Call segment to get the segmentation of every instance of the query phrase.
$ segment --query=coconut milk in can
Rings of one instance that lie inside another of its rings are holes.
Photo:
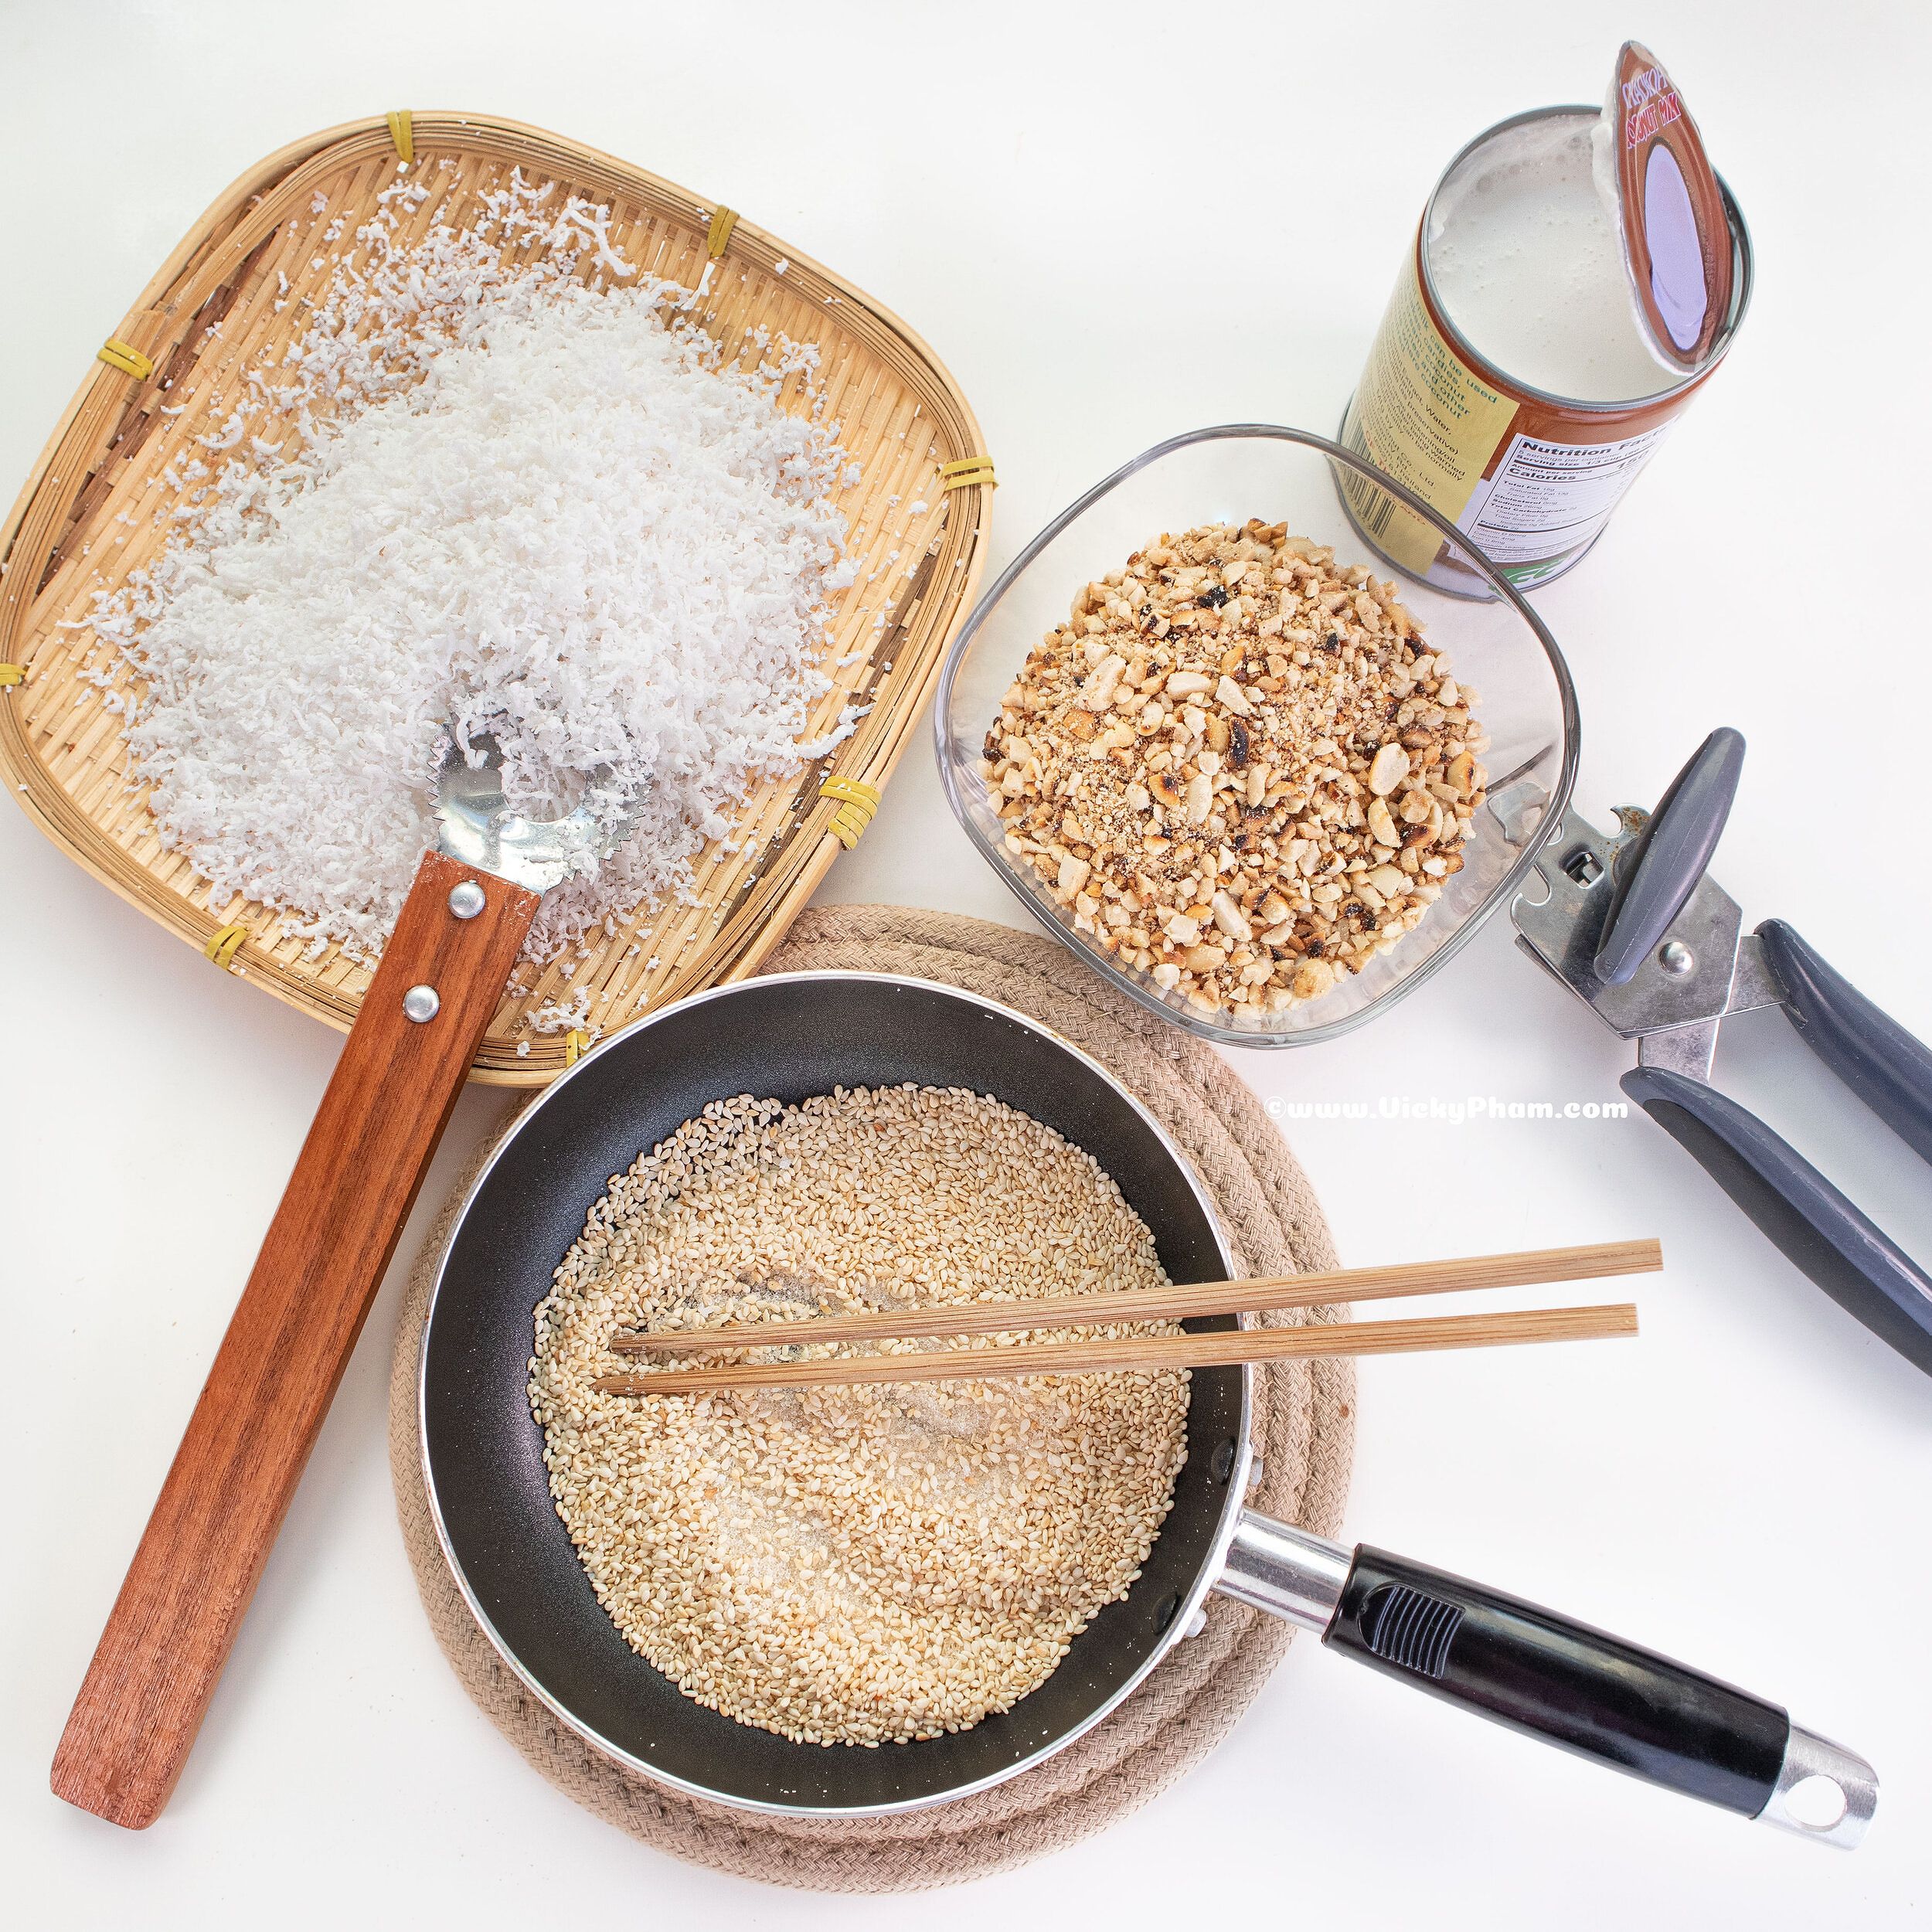
[[[1626,43],[1604,105],[1540,108],[1504,121],[1475,139],[1449,165],[1431,197],[1343,424],[1342,440],[1455,522],[1505,577],[1524,589],[1548,581],[1581,559],[1626,489],[1730,346],[1749,301],[1752,250],[1741,213],[1711,165],[1681,96],[1652,54]],[[1362,537],[1397,569],[1455,595],[1489,594],[1457,549],[1385,492],[1352,474],[1342,485],[1348,510]]]

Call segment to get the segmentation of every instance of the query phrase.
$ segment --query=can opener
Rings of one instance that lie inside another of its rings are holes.
[[[1922,1370],[1932,1374],[1932,1278],[1779,1134],[1709,1083],[1718,1026],[1727,1015],[1776,1004],[1826,1066],[1923,1158],[1932,1162],[1932,1052],[1851,986],[1782,920],[1771,919],[1744,934],[1739,906],[1705,870],[1727,819],[1743,764],[1744,739],[1728,726],[1713,732],[1675,778],[1654,813],[1619,807],[1619,830],[1607,835],[1566,809],[1535,867],[1549,893],[1539,903],[1519,892],[1511,906],[1519,944],[1624,1038],[1638,1042],[1638,1065],[1621,1077],[1622,1090],[1679,1141],[1786,1256],[1847,1311]]]

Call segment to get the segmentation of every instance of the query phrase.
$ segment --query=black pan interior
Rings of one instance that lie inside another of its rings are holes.
[[[1023,1110],[1094,1155],[1154,1232],[1165,1267],[1179,1282],[1219,1277],[1227,1267],[1213,1226],[1185,1173],[1142,1115],[1091,1068],[1014,1017],[935,986],[854,975],[768,979],[680,1005],[585,1060],[528,1113],[486,1175],[462,1219],[437,1292],[423,1348],[424,1440],[431,1489],[462,1579],[502,1645],[547,1696],[577,1723],[646,1767],[731,1802],[843,1811],[913,1804],[1006,1773],[1077,1727],[1117,1694],[1154,1652],[1208,1560],[1226,1501],[1227,1452],[1241,1430],[1242,1377],[1235,1369],[1197,1371],[1192,1386],[1188,1458],[1167,1523],[1130,1596],[1104,1610],[1044,1685],[1008,1713],[957,1735],[877,1749],[798,1745],[694,1703],[627,1645],[598,1604],[552,1503],[526,1389],[533,1308],[610,1179],[714,1099],[746,1093],[795,1101],[845,1085],[963,1085]]]

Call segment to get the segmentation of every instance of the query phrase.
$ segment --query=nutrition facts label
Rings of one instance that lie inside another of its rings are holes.
[[[1516,563],[1566,556],[1593,539],[1670,426],[1665,423],[1635,436],[1614,442],[1583,445],[1560,443],[1518,434],[1513,436],[1493,476],[1479,486],[1458,522],[1484,552],[1498,563]]]

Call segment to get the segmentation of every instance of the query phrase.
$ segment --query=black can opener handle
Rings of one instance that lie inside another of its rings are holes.
[[[1617,855],[1611,882],[1611,894],[1594,961],[1597,977],[1609,985],[1627,985],[1657,947],[1704,876],[1724,828],[1741,774],[1746,742],[1735,728],[1722,727],[1713,732],[1679,772],[1634,840]]]
[[[1757,1116],[1704,1083],[1662,1068],[1640,1066],[1622,1077],[1622,1089],[1688,1151],[1741,1209],[1813,1282],[1860,1322],[1925,1372],[1932,1375],[1932,1277],[1811,1163]],[[1932,1052],[1855,989],[1784,922],[1767,921],[1757,932],[1784,1009],[1800,1036],[1841,1080],[1924,1158],[1932,1161]]]
[[[1786,922],[1774,919],[1759,925],[1755,935],[1780,992],[1781,1007],[1801,1038],[1832,1072],[1925,1160],[1932,1163],[1932,1050],[1859,992],[1828,964]]]
[[[1622,1077],[1623,1090],[1689,1151],[1739,1207],[1808,1277],[1849,1313],[1923,1371],[1932,1375],[1932,1277],[1781,1136],[1748,1111],[1706,1084],[1665,1070],[1639,1066]]]

